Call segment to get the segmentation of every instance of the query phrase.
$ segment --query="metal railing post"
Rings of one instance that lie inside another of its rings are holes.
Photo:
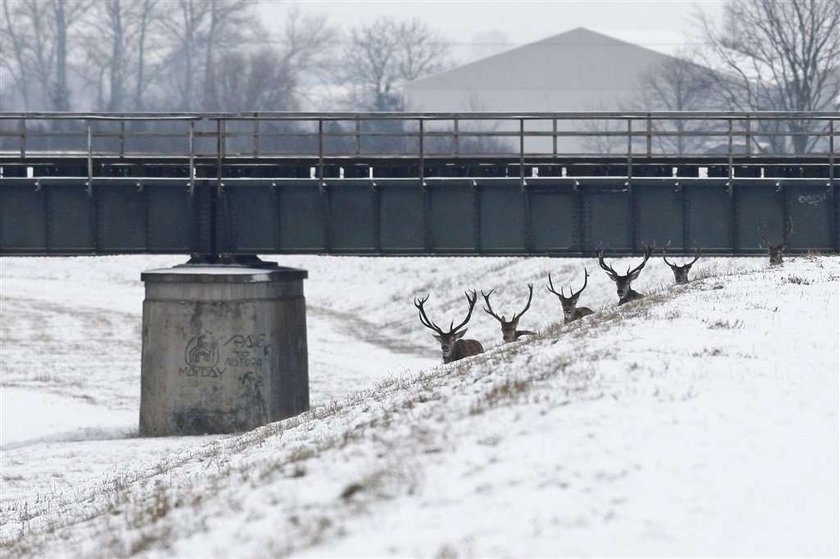
[[[651,157],[652,153],[652,123],[651,114],[647,112],[646,125],[646,153],[647,157]]]
[[[525,136],[524,131],[524,118],[520,118],[519,121],[519,164],[520,186],[524,189],[525,181],[525,174],[524,151],[524,140]]]
[[[834,172],[835,162],[835,134],[834,119],[829,118],[829,180],[833,183],[835,176]]]
[[[323,188],[324,168],[324,147],[323,138],[324,140],[323,131],[323,119],[318,118],[318,175],[319,187]]]
[[[555,159],[558,155],[557,140],[557,119],[558,118],[554,117],[552,123],[553,121],[552,130],[552,142],[553,156]]]
[[[92,127],[90,119],[86,119],[87,139],[87,180],[86,189],[88,196],[92,195],[92,179],[93,171],[92,148]]]
[[[750,116],[748,113],[745,117],[745,151],[747,155],[752,155],[752,142],[751,125]]]
[[[733,144],[734,140],[733,135],[733,120],[732,116],[727,118],[728,126],[728,171],[727,175],[729,181],[732,181],[734,177],[733,158],[734,158],[733,149]]]
[[[224,155],[225,148],[224,141],[225,126],[223,118],[220,116],[217,120],[217,178],[217,189],[218,193],[221,193],[223,187],[222,182],[223,175]]]
[[[424,179],[424,160],[425,156],[424,143],[424,121],[421,117],[418,121],[419,127],[419,146],[418,144],[419,152],[419,177],[421,182],[421,186]]]
[[[120,150],[119,155],[122,159],[125,155],[125,134],[126,128],[125,119],[123,118],[120,122],[120,129],[119,142]]]
[[[189,133],[188,137],[189,157],[189,193],[191,197],[194,195],[195,185],[195,148],[194,143],[195,129],[195,121],[192,119],[189,120]]]
[[[632,124],[632,117],[627,117],[627,166],[626,177],[628,181],[632,176],[632,141],[633,137]]]
[[[360,155],[361,149],[360,139],[361,133],[361,124],[360,117],[356,114],[355,123],[355,155]]]
[[[457,117],[454,120],[453,134],[454,148],[454,155],[458,156],[460,152],[459,126],[459,121]]]
[[[253,154],[255,158],[259,158],[260,146],[260,121],[258,113],[254,113],[254,120],[252,133],[253,135],[252,141],[253,147]]]
[[[20,118],[20,154],[22,159],[26,159],[26,130],[27,132],[26,123],[26,118]]]

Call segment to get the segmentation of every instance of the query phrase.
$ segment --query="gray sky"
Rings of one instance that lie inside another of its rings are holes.
[[[503,0],[465,1],[369,1],[311,0],[303,2],[281,2],[274,0],[257,0],[261,13],[265,15],[267,25],[272,20],[282,21],[284,11],[294,4],[305,12],[327,13],[331,25],[346,28],[371,21],[381,16],[403,19],[416,17],[425,21],[440,33],[444,39],[453,43],[453,56],[461,63],[541,39],[578,27],[583,27],[660,51],[671,53],[691,40],[694,25],[692,14],[700,9],[716,17],[721,11],[723,0],[568,0],[515,2]]]

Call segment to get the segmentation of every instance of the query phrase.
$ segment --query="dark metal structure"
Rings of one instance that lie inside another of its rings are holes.
[[[590,255],[600,245],[615,253],[640,253],[645,242],[670,243],[671,254],[689,253],[698,245],[708,254],[747,254],[760,252],[760,231],[773,242],[788,241],[788,251],[840,250],[840,113],[387,113],[108,114],[0,113],[0,255],[90,255],[128,253],[429,255]]]

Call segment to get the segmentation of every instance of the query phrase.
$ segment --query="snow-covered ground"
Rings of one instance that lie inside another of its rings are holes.
[[[312,412],[236,436],[141,439],[136,436],[139,401],[141,270],[180,263],[181,257],[0,259],[0,548],[5,556],[109,556],[142,553],[154,556],[307,556],[824,555],[838,555],[838,367],[840,258],[799,256],[772,270],[764,259],[701,259],[691,274],[702,278],[685,287],[671,287],[671,272],[659,259],[650,261],[633,288],[651,294],[640,303],[616,309],[614,288],[593,260],[490,258],[396,259],[289,257],[282,264],[306,268]],[[484,342],[487,354],[448,366],[439,366],[439,347],[418,321],[411,298],[431,293],[426,310],[439,324],[464,315],[464,289],[495,289],[493,309],[507,315],[525,305],[528,281],[535,284],[534,302],[519,327],[540,331],[538,338],[501,347],[498,323],[477,308],[467,334]],[[543,289],[548,271],[557,283],[580,288],[585,265],[592,276],[580,302],[599,313],[564,327],[559,301]]]

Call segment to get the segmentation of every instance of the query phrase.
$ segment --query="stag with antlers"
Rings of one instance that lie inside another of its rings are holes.
[[[526,335],[534,335],[534,332],[525,330],[517,330],[518,323],[520,319],[530,307],[533,294],[533,285],[528,283],[529,293],[529,298],[523,310],[519,313],[515,313],[510,321],[507,321],[504,315],[500,316],[493,311],[490,301],[490,296],[494,290],[492,290],[488,293],[481,292],[486,304],[484,309],[486,313],[490,315],[500,322],[504,343],[516,342],[519,337]]]
[[[414,304],[419,311],[420,320],[423,325],[435,332],[434,337],[440,342],[444,364],[482,353],[484,349],[479,341],[472,339],[462,339],[467,330],[465,327],[471,317],[477,298],[476,292],[465,293],[469,306],[467,316],[458,326],[454,326],[454,320],[451,322],[449,332],[445,332],[427,317],[423,306],[430,296],[420,299],[415,299]]]
[[[604,259],[604,252],[601,248],[597,254],[599,262],[599,266],[605,271],[610,279],[615,282],[619,299],[618,306],[644,297],[644,295],[635,291],[631,287],[631,282],[637,278],[651,255],[653,247],[646,244],[644,248],[644,258],[643,262],[631,270],[628,266],[628,272],[624,275],[618,274],[612,267],[605,264]]]
[[[564,289],[561,285],[561,292],[557,292],[554,288],[550,273],[548,277],[549,283],[547,290],[558,297],[562,306],[564,314],[564,323],[567,324],[588,315],[594,314],[594,311],[586,307],[577,308],[577,303],[581,293],[586,288],[588,279],[588,270],[585,269],[585,277],[583,285],[579,291],[575,292],[570,288],[570,296],[565,298]]]
[[[663,250],[663,259],[665,262],[671,269],[674,275],[676,285],[683,285],[689,283],[689,279],[688,275],[692,266],[696,263],[700,256],[700,251],[699,247],[695,249],[694,259],[690,262],[682,265],[673,264],[668,261],[666,255],[667,245]]]
[[[781,244],[771,244],[768,239],[766,234],[765,227],[759,226],[758,230],[761,238],[762,244],[768,251],[770,266],[778,266],[783,264],[782,254],[787,246],[788,239],[793,232],[793,221],[791,217],[783,234],[783,238]]]
[[[783,257],[782,255],[786,247],[787,242],[785,241],[779,244],[771,244],[768,240],[764,232],[760,231],[763,246],[767,249],[769,257],[769,262],[770,266],[779,266],[783,264]]]

